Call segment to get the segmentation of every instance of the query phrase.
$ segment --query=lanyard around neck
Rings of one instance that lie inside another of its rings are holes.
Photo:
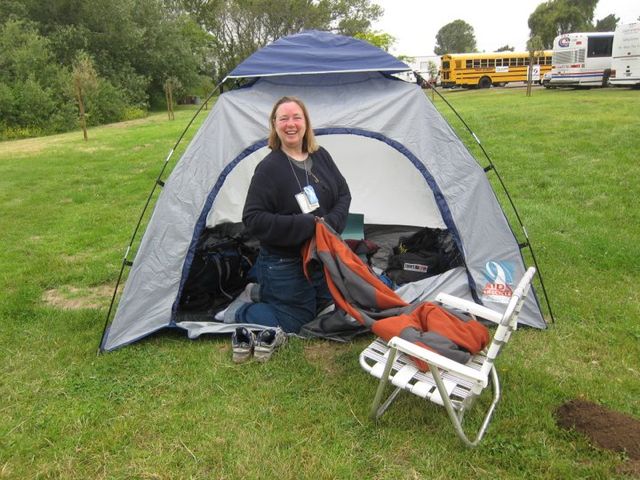
[[[294,168],[293,161],[290,156],[285,154],[286,155],[290,165],[293,174],[301,192],[303,189]],[[306,178],[306,184],[308,187],[309,183],[309,172],[306,166],[306,160],[308,159],[304,159],[302,163],[303,163],[303,167],[305,172]]]

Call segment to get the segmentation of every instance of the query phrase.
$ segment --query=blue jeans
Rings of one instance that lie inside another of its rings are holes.
[[[297,333],[302,326],[315,318],[317,308],[332,300],[325,281],[324,274],[321,268],[316,268],[312,273],[310,282],[304,275],[302,267],[302,260],[299,256],[292,258],[269,254],[261,250],[255,266],[255,270],[260,289],[260,302],[246,304],[241,307],[236,314],[236,323],[251,323],[273,327],[281,327],[285,332]]]

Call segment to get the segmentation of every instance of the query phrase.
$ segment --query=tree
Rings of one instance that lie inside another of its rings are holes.
[[[368,0],[330,0],[326,2],[326,7],[329,11],[330,23],[329,27],[343,35],[352,36],[356,36],[357,34],[367,32],[371,27],[372,22],[378,19],[383,13],[383,9],[378,5]]]
[[[438,66],[434,61],[430,60],[427,63],[427,72],[429,77],[427,81],[428,86],[432,91],[431,93],[432,97],[432,101],[435,97],[435,92],[434,92],[437,81],[438,73]],[[421,84],[422,88],[428,87],[427,85]]]
[[[164,85],[164,89],[166,98],[166,102],[169,120],[175,120],[173,107],[174,105],[174,93],[182,87],[180,82],[175,76],[170,76],[165,80]]]
[[[196,92],[198,96],[201,100],[205,102],[204,109],[207,110],[208,108],[208,101],[209,97],[212,93],[215,87],[211,78],[205,75],[200,75],[200,82]]]
[[[475,36],[473,27],[461,19],[457,19],[441,28],[436,35],[436,45],[433,51],[438,55],[442,55],[448,53],[453,53],[474,52],[477,50]]]
[[[382,8],[368,0],[175,0],[165,0],[176,14],[187,13],[208,33],[213,53],[212,72],[217,81],[221,80],[239,63],[258,49],[279,38],[307,29],[332,30],[342,34],[352,36],[368,32],[373,21],[381,16]]]
[[[512,52],[516,49],[515,48],[507,44],[495,50],[495,52]]]
[[[561,34],[565,33],[585,31],[590,31],[594,29],[593,23],[594,10],[599,0],[550,0],[539,5],[530,16],[528,20],[528,25],[530,29],[531,37],[538,36],[541,40],[544,48],[552,48],[555,37]]]
[[[395,42],[395,37],[387,33],[379,31],[373,31],[375,32],[358,33],[354,37],[358,39],[363,40],[387,52],[388,52]]]
[[[433,84],[435,83],[438,75],[438,67],[437,65],[434,61],[430,60],[427,63],[427,69],[429,76],[429,81],[432,85]]]
[[[615,30],[620,19],[613,14],[611,14],[597,21],[595,27],[595,31],[600,32],[611,32]]]
[[[75,123],[75,115],[72,109],[73,99],[68,93],[69,71],[56,63],[48,40],[40,35],[35,24],[25,20],[18,20],[13,16],[0,24],[0,138],[15,138],[65,130]]]
[[[89,98],[82,97],[85,123],[120,120],[129,109],[145,109],[151,106],[164,106],[166,97],[164,86],[168,74],[177,79],[186,94],[200,93],[204,76],[219,81],[243,59],[275,39],[306,29],[329,30],[348,35],[369,34],[373,21],[380,17],[382,9],[371,0],[108,0],[0,0],[0,136],[9,131],[25,131],[26,135],[71,129],[75,125],[77,96],[73,91],[71,75],[80,52],[84,52],[92,59],[98,86]],[[369,39],[386,48],[392,44],[392,37],[380,32],[372,32]]]
[[[204,73],[210,54],[206,51],[210,46],[209,35],[187,15],[171,10],[165,6],[165,0],[112,0],[101,2],[90,0],[9,0],[8,5],[1,0],[0,13],[5,9],[13,17],[19,16],[33,23],[42,37],[46,38],[57,63],[70,69],[79,51],[86,51],[94,60],[100,77],[111,83],[120,100],[134,107],[144,108],[158,99],[157,104],[163,104],[165,72],[171,72],[187,88],[197,88],[199,82],[198,75]],[[214,3],[207,0],[200,0],[206,3]]]
[[[73,89],[78,106],[79,112],[79,117],[80,125],[83,131],[84,140],[88,141],[87,127],[85,111],[86,99],[87,95],[97,87],[97,75],[91,57],[85,52],[80,52],[77,57],[73,65],[72,76]]]

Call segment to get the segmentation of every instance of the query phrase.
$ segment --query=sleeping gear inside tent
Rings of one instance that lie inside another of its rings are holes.
[[[372,270],[322,221],[317,221],[315,235],[306,245],[303,256],[303,264],[305,275],[310,279],[310,272],[320,264],[324,270],[330,292],[337,306],[385,341],[397,336],[406,340],[434,351],[457,362],[466,363],[471,357],[485,348],[489,341],[488,329],[476,319],[463,320],[445,309],[431,302],[418,302],[411,304],[405,301],[383,282],[379,280]],[[418,362],[419,369],[427,369],[425,362]]]
[[[457,254],[456,266],[401,286],[397,293],[409,302],[433,299],[438,292],[447,292],[503,311],[525,267],[519,246],[483,170],[418,85],[400,80],[388,74],[409,70],[406,65],[385,52],[362,41],[324,32],[311,31],[283,38],[258,51],[235,69],[227,78],[249,78],[245,87],[223,92],[164,184],[133,262],[113,319],[108,317],[100,348],[105,352],[130,343],[165,327],[182,328],[192,339],[205,332],[218,333],[231,332],[235,326],[209,321],[192,321],[185,316],[183,295],[206,231],[230,227],[232,236],[240,234],[242,209],[255,166],[268,154],[269,115],[274,102],[283,96],[296,96],[305,101],[318,142],[328,150],[347,181],[352,195],[351,211],[363,214],[365,237],[382,245],[372,262],[386,261],[400,240],[426,227],[446,233]],[[519,319],[520,323],[539,328],[546,327],[536,295],[529,295]]]

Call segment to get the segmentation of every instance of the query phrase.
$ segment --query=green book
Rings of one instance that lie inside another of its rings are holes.
[[[356,213],[349,213],[347,218],[347,222],[344,230],[341,236],[344,240],[350,239],[359,240],[364,239],[364,214]]]

